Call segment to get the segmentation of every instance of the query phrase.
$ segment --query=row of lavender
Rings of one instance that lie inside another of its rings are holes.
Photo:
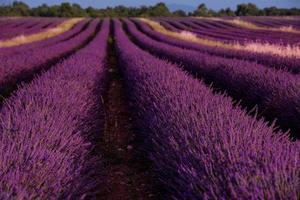
[[[3,29],[3,32],[9,32],[7,31],[16,28],[23,28],[23,30],[29,29],[39,25],[44,24],[44,26],[50,25],[55,22],[62,22],[66,19],[64,18],[27,18],[9,19],[5,19],[1,18],[0,23],[0,28]]]
[[[286,134],[276,132],[262,121],[258,121],[248,116],[239,106],[234,107],[231,99],[223,95],[215,94],[201,82],[184,73],[176,66],[156,58],[135,46],[124,33],[120,22],[115,20],[115,37],[120,66],[124,76],[138,132],[147,144],[144,148],[156,166],[157,174],[169,193],[167,198],[184,199],[214,198],[219,199],[261,198],[274,199],[284,198],[295,199],[299,198],[299,142],[292,143]],[[0,199],[69,198],[86,198],[93,197],[105,186],[105,179],[102,170],[101,155],[95,155],[94,149],[103,129],[103,106],[100,99],[106,80],[104,59],[106,55],[106,44],[110,24],[105,20],[100,31],[91,43],[63,62],[55,66],[27,85],[22,86],[4,105],[0,113],[0,145],[2,154],[0,165],[1,170]],[[125,20],[128,32],[134,37],[137,44],[164,58],[183,64],[186,69],[205,77],[238,98],[244,97],[247,101],[269,106],[272,101],[279,100],[273,107],[286,111],[290,120],[297,125],[298,107],[298,79],[286,72],[278,72],[257,64],[251,69],[253,63],[242,61],[232,61],[189,50],[180,48],[156,41],[141,33],[131,21]],[[86,39],[97,30],[98,20],[89,23],[85,21],[69,32],[48,40],[27,45],[21,48],[29,48],[31,54],[24,54],[20,51],[15,55],[33,55],[33,63],[44,64],[43,59],[37,59],[40,48],[49,61],[56,57],[85,43]],[[8,59],[16,49],[10,48],[10,51],[3,51],[2,58]],[[29,72],[36,64],[29,64],[24,69]],[[263,71],[266,75],[267,81],[257,74]],[[57,51],[57,54],[50,53],[47,57],[47,49]],[[286,98],[277,98],[276,95],[286,95]],[[174,52],[178,59],[171,59]],[[287,81],[283,76],[289,77],[292,81]],[[241,95],[244,90],[251,93]],[[238,70],[240,65],[247,69]],[[291,89],[284,92],[283,87]],[[274,85],[267,91],[269,84]],[[22,70],[15,70],[22,75]],[[181,53],[187,55],[178,57]],[[138,23],[142,29],[144,25]],[[171,39],[174,43],[179,41]]]
[[[143,148],[155,165],[155,172],[167,191],[166,199],[297,199],[299,195],[299,148],[300,143],[289,141],[288,136],[280,132],[275,133],[273,129],[261,120],[258,121],[250,117],[238,106],[234,106],[230,98],[220,94],[214,94],[212,90],[206,87],[204,83],[193,78],[182,71],[177,66],[156,58],[134,45],[125,34],[120,21],[114,20],[116,47],[119,59],[120,67],[124,77],[130,103],[135,116],[134,120],[140,135],[146,142]],[[126,21],[129,30],[136,39],[141,39],[137,31],[130,22]],[[173,52],[173,48],[159,52]],[[155,41],[151,41],[154,45],[146,49],[154,49]],[[142,42],[144,43],[148,40],[144,38]],[[197,55],[187,55],[192,57]]]
[[[18,23],[13,23],[13,22],[6,24],[0,25],[1,30],[0,35],[0,40],[10,39],[10,38],[22,35],[26,35],[36,33],[38,32],[47,30],[47,29],[55,27],[64,21],[64,19],[62,18],[45,18],[47,19],[41,18],[27,18],[21,21],[17,19]]]
[[[187,42],[180,40],[176,40],[158,33],[158,32],[154,31],[149,27],[142,23],[136,20],[133,21],[138,24],[141,31],[153,38],[160,41],[186,49],[196,50],[203,53],[232,59],[232,58],[242,60],[246,60],[259,63],[270,67],[283,70],[288,71],[295,74],[300,74],[300,58],[290,58],[273,55],[253,52],[244,51],[232,49],[227,49],[220,47],[211,47],[203,45]]]
[[[260,30],[253,30],[232,25],[228,22],[222,21],[198,20],[189,19],[181,22],[187,27],[190,27],[192,31],[194,31],[199,35],[209,35],[214,38],[220,38],[228,42],[238,42],[242,44],[247,43],[252,41],[265,42],[275,44],[294,45],[299,43],[299,38],[297,34],[276,31]],[[225,30],[224,27],[228,27]],[[230,27],[230,25],[233,26],[235,27]]]
[[[9,94],[12,90],[11,86],[13,86],[21,81],[28,79],[33,74],[42,70],[46,70],[58,61],[63,57],[73,52],[81,46],[94,34],[97,27],[99,23],[99,20],[93,20],[85,30],[80,32],[79,28],[74,28],[72,32],[69,32],[63,35],[44,41],[35,43],[35,44],[24,45],[24,47],[20,47],[22,51],[17,47],[13,47],[8,49],[4,49],[0,54],[0,94],[5,96]],[[74,35],[74,31],[79,34]],[[15,53],[14,49],[17,49],[17,53]]]
[[[176,18],[174,19],[166,18],[155,19],[170,30],[179,32],[182,31],[189,31],[194,33],[200,37],[205,38],[231,43],[238,42],[242,44],[246,42],[253,41],[267,42],[273,44],[285,44],[294,45],[300,43],[299,34],[282,32],[275,31],[257,30],[252,30],[238,27],[233,25],[228,22],[222,21],[217,21],[201,19],[187,18]]]
[[[109,20],[104,20],[100,31],[88,45],[61,63],[54,66],[48,71],[36,78],[29,84],[22,87],[10,98],[4,104],[0,113],[0,149],[1,153],[0,160],[0,199],[63,199],[88,198],[101,190],[104,184],[101,155],[97,154],[93,151],[103,130],[103,106],[100,100],[106,81],[105,59],[107,42],[109,31]],[[91,25],[80,38],[85,38],[94,31],[98,22],[96,19]],[[73,43],[78,45],[79,39],[74,39]],[[59,47],[51,50],[59,51]]]
[[[244,28],[237,26],[225,21],[198,20],[188,19],[185,21],[188,26],[194,23],[194,30],[198,31],[202,34],[206,34],[208,31],[212,34],[216,34],[216,38],[217,37],[227,36],[228,41],[233,41],[235,40],[241,42],[258,41],[271,43],[288,44],[292,45],[299,44],[299,34],[285,32],[265,30],[255,30]],[[210,27],[207,32],[207,26],[211,26],[211,30]],[[222,28],[225,26],[229,27],[231,28]]]
[[[265,67],[265,66],[251,62],[239,60],[229,59],[211,55],[197,51],[188,49],[184,46],[186,42],[180,41],[160,35],[159,41],[152,39],[138,30],[134,23],[128,20],[124,20],[129,33],[132,35],[136,43],[162,59],[167,59],[170,61],[178,63],[191,73],[204,79],[209,84],[213,83],[213,87],[217,90],[225,91],[237,101],[241,100],[241,104],[251,110],[254,106],[258,106],[258,114],[263,116],[270,121],[277,119],[277,124],[281,126],[284,130],[290,129],[293,137],[299,138],[300,126],[300,112],[299,108],[300,104],[300,84],[299,77],[284,71],[280,71]],[[178,42],[182,48],[167,44],[165,41],[170,41],[174,43]],[[152,30],[146,29],[149,34]],[[146,25],[140,24],[142,27]]]
[[[300,23],[299,18],[295,17],[283,18],[285,17],[252,17],[248,16],[246,17],[242,17],[241,19],[255,24],[259,26],[271,27],[272,28],[288,27],[292,27],[296,29],[300,29]]]
[[[3,29],[12,28],[16,28],[20,26],[24,26],[22,25],[26,24],[24,20],[26,20],[26,18],[17,19],[7,18],[2,18],[1,16],[0,21],[1,19],[0,23],[0,27]]]
[[[44,40],[34,42],[23,45],[11,46],[13,47],[0,48],[0,57],[7,56],[15,55],[21,53],[25,51],[30,51],[34,50],[48,46],[54,45],[54,44],[69,40],[71,39],[86,29],[89,24],[90,20],[85,19],[81,21],[74,26],[74,27],[67,31],[54,37],[49,38]]]

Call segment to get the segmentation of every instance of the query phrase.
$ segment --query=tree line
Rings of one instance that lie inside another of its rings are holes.
[[[164,3],[158,3],[153,6],[129,7],[122,6],[122,5],[114,7],[109,7],[102,9],[92,8],[94,7],[83,8],[78,4],[71,4],[66,2],[59,5],[48,6],[47,4],[43,4],[37,7],[31,8],[25,3],[20,1],[15,1],[9,5],[0,5],[0,16],[29,16],[52,17],[138,17],[173,16],[178,17],[193,16],[212,17],[235,16],[285,16],[300,15],[300,8],[294,8],[286,9],[274,7],[269,7],[262,9],[258,8],[255,4],[251,3],[238,4],[236,10],[232,10],[230,7],[217,11],[207,8],[205,4],[200,4],[194,12],[187,13],[182,10],[177,10],[172,13]]]

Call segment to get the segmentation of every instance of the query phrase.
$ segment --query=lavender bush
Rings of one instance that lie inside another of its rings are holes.
[[[299,195],[299,171],[300,167],[299,156],[299,143],[293,143],[289,140],[287,135],[280,132],[275,134],[273,129],[261,120],[257,121],[249,116],[238,107],[232,107],[232,99],[220,94],[215,94],[200,81],[195,80],[182,71],[177,66],[156,58],[136,47],[125,34],[119,21],[115,20],[115,37],[120,66],[125,79],[129,99],[136,116],[134,120],[139,129],[138,130],[148,145],[144,146],[156,168],[159,179],[166,188],[168,192],[166,199],[297,199]]]
[[[277,44],[283,44],[288,45],[286,44],[294,45],[300,42],[298,34],[290,33],[285,33],[276,31],[258,30],[251,30],[243,28],[237,27],[228,27],[224,29],[223,24],[227,25],[226,22],[221,21],[205,20],[201,19],[185,18],[177,18],[173,19],[167,18],[163,18],[158,21],[164,21],[177,29],[177,31],[187,30],[197,34],[201,37],[205,37],[207,36],[219,40],[227,42],[237,42],[241,43],[253,41],[258,41],[266,43]]]
[[[54,28],[65,20],[64,18],[28,18],[25,24],[19,27],[15,28],[8,28],[4,27],[1,32],[0,35],[0,40],[5,40],[18,36],[23,35],[27,35],[35,33],[42,31],[44,31],[50,28]]]
[[[36,71],[38,71],[49,66],[53,60],[55,60],[62,56],[67,54],[84,44],[88,37],[95,33],[96,28],[100,20],[94,20],[86,31],[84,31],[74,37],[70,40],[58,43],[49,47],[36,48],[36,49],[11,56],[2,56],[0,60],[0,93],[1,95],[6,92],[7,88],[12,85],[22,80],[31,75]]]
[[[296,74],[300,74],[300,59],[283,57],[278,56],[259,53],[243,51],[231,49],[226,49],[219,47],[211,47],[179,40],[165,36],[159,33],[154,31],[149,27],[147,25],[136,20],[135,22],[139,25],[140,29],[146,34],[155,39],[166,43],[180,47],[198,51],[202,53],[205,53],[222,57],[231,58],[256,62],[273,68],[280,69]]]
[[[91,42],[68,59],[52,68],[47,72],[21,88],[4,104],[0,114],[0,199],[80,199],[93,197],[101,190],[104,179],[102,170],[101,155],[92,152],[103,129],[103,111],[100,99],[106,79],[106,75],[104,63],[109,29],[109,20],[104,20],[101,30]]]
[[[51,38],[35,42],[29,43],[24,45],[12,46],[13,47],[0,48],[0,59],[4,56],[14,56],[14,55],[22,53],[39,49],[47,47],[49,47],[58,43],[66,41],[71,39],[77,35],[85,30],[88,26],[88,21],[91,21],[89,20],[83,20],[78,23],[71,29],[63,33]]]
[[[182,65],[189,71],[195,75],[200,76],[210,84],[211,82],[215,88],[225,90],[231,96],[238,100],[242,100],[242,104],[251,109],[255,106],[259,107],[257,111],[270,121],[277,119],[279,125],[285,130],[292,129],[292,136],[299,138],[300,126],[300,81],[298,77],[283,71],[278,71],[267,68],[261,65],[241,60],[229,59],[223,58],[173,46],[153,40],[137,30],[133,23],[125,19],[128,30],[138,44],[161,58],[176,62]]]

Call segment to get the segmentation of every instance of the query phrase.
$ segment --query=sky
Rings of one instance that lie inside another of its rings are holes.
[[[128,6],[154,5],[159,2],[163,2],[168,5],[172,5],[172,7],[178,7],[183,6],[181,7],[185,9],[192,8],[196,8],[199,4],[204,3],[208,6],[206,7],[216,10],[227,7],[232,7],[230,8],[235,9],[237,4],[250,2],[255,3],[258,7],[262,8],[266,7],[275,6],[282,8],[287,8],[296,7],[300,8],[300,0],[199,0],[201,1],[193,0],[72,0],[68,1],[60,0],[53,0],[49,1],[45,0],[22,0],[30,6],[33,7],[43,4],[41,3],[47,3],[48,5],[59,4],[63,2],[77,3],[81,5],[81,6],[85,8],[91,6],[99,8],[103,8],[109,6],[123,5]],[[0,0],[0,4],[5,3],[5,4],[13,2],[13,0]]]

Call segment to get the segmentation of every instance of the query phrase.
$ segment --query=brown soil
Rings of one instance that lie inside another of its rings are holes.
[[[103,148],[107,179],[107,184],[105,194],[100,194],[99,199],[114,200],[154,199],[157,199],[157,195],[154,195],[153,181],[153,177],[148,171],[148,167],[145,161],[139,159],[137,147],[135,143],[135,136],[131,122],[129,107],[126,101],[125,91],[123,87],[121,77],[117,67],[117,63],[111,39],[110,41],[109,55],[108,57],[109,75],[111,79],[108,88],[107,94],[105,100],[105,128],[103,142]]]

